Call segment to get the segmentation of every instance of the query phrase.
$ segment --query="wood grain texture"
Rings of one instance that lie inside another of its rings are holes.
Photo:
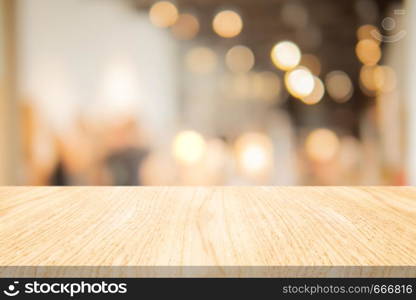
[[[237,187],[192,188],[188,187],[129,188],[117,187],[45,187],[1,187],[0,193],[0,275],[7,276],[140,276],[369,276],[416,276],[416,188],[367,187]]]

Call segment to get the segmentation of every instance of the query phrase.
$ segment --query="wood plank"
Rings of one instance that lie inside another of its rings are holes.
[[[5,276],[156,276],[367,276],[387,277],[392,276],[416,277],[416,188],[367,187],[154,187],[1,187],[0,195],[0,275]]]

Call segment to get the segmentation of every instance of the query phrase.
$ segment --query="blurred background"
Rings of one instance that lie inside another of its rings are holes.
[[[409,185],[416,184],[416,105],[413,100],[416,96],[416,23],[416,2],[411,0],[186,0],[164,1],[142,0],[0,0],[0,184],[5,185]]]

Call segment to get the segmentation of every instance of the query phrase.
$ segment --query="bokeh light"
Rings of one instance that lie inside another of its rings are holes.
[[[377,66],[374,71],[374,80],[375,86],[378,92],[382,93],[386,93],[391,92],[397,87],[397,77],[396,73],[392,67],[386,66],[382,65],[384,66]]]
[[[215,52],[209,48],[205,47],[195,47],[188,51],[185,57],[185,63],[189,71],[200,74],[205,74],[213,72],[217,66],[218,61],[217,56]]]
[[[358,40],[364,40],[368,39],[373,40],[377,43],[381,43],[380,42],[377,38],[376,40],[376,36],[380,36],[380,32],[379,32],[378,28],[373,25],[369,24],[367,24],[359,27],[357,31],[357,36]]]
[[[229,69],[233,72],[239,73],[240,72],[247,72],[251,70],[254,65],[255,61],[254,55],[252,51],[248,47],[239,45],[233,47],[227,52],[226,57],[226,64]]]
[[[23,108],[9,113],[7,109],[0,110],[0,120],[9,118],[23,128],[11,143],[0,143],[0,167],[9,161],[14,162],[0,174],[0,183],[59,185],[246,185],[407,184],[406,162],[402,153],[413,152],[405,142],[413,131],[409,126],[412,100],[416,95],[412,88],[412,60],[414,55],[407,45],[412,32],[406,20],[410,18],[404,0],[393,1],[392,5],[381,5],[382,0],[355,0],[337,4],[332,1],[216,1],[153,0],[149,1],[99,1],[91,7],[78,1],[68,9],[47,3],[38,10],[26,0],[17,11],[23,18],[18,33],[6,27],[6,35],[19,40],[17,68],[10,65],[10,73],[19,71],[13,86],[6,79],[4,87],[8,94],[23,95]],[[16,130],[4,126],[2,135],[13,137]],[[7,50],[0,59],[7,62],[16,55]],[[58,51],[50,45],[60,45],[63,51]],[[38,32],[43,32],[41,39],[34,38]]]
[[[315,55],[311,54],[303,54],[300,63],[301,65],[309,69],[315,76],[319,76],[321,72],[321,65],[320,61]]]
[[[224,141],[218,138],[214,138],[207,141],[203,157],[193,164],[182,165],[178,174],[180,184],[189,185],[222,185],[227,175],[227,166],[230,158],[228,148]]]
[[[343,103],[349,100],[353,94],[354,88],[351,80],[345,72],[341,71],[333,71],[328,73],[325,79],[326,87],[328,93],[331,98],[335,101],[339,103]]]
[[[272,49],[271,54],[271,58],[275,66],[280,69],[285,71],[290,70],[296,67],[299,63],[301,59],[301,52],[297,45],[292,42],[288,41],[284,41],[275,45]]]
[[[397,77],[396,73],[394,69],[388,66],[380,66],[362,66],[360,73],[360,85],[363,92],[370,96],[382,93],[386,93],[394,91],[397,87]]]
[[[198,133],[194,131],[189,130],[178,133],[174,140],[173,145],[173,152],[174,156],[179,162],[187,165],[194,164],[200,161],[203,157],[205,153],[206,149],[206,143],[203,137]]]
[[[323,83],[321,79],[316,76],[314,76],[314,80],[315,82],[313,90],[310,94],[300,99],[306,104],[311,105],[313,105],[319,103],[322,99],[325,93],[325,88]]]
[[[307,68],[299,67],[295,69],[288,72],[285,76],[285,84],[287,89],[291,95],[297,98],[301,98],[305,97],[309,95],[313,92],[315,84],[315,79],[311,72]]]
[[[215,15],[212,25],[215,32],[220,36],[224,38],[231,38],[239,35],[243,28],[243,22],[241,16],[237,12],[230,10],[224,10]]]
[[[382,55],[380,47],[378,43],[372,39],[363,39],[365,40],[361,40],[357,43],[356,50],[356,54],[359,60],[365,65],[373,65],[377,64],[380,60]]]
[[[375,74],[376,66],[367,66],[363,65],[360,71],[360,86],[363,92],[369,96],[373,96],[376,92],[377,88],[375,80]]]
[[[173,25],[171,29],[173,34],[177,39],[182,40],[190,40],[192,39],[198,34],[200,26],[198,20],[194,15],[190,14],[181,14],[178,19],[176,23]]]
[[[151,8],[150,7],[149,16],[151,21],[155,26],[163,28],[171,26],[177,21],[178,17],[178,11],[175,5],[172,3],[168,1],[161,1],[154,4],[153,4]]]
[[[237,154],[238,162],[241,169],[246,175],[259,175],[264,173],[271,167],[272,159],[273,148],[272,143],[269,137],[261,133],[255,132],[250,132],[244,134],[238,138],[235,145]]]
[[[323,128],[313,130],[307,137],[305,144],[305,151],[308,157],[313,161],[321,163],[329,162],[334,158],[338,151],[340,142],[336,134],[333,131]]]

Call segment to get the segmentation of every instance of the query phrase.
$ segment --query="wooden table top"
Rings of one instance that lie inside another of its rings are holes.
[[[367,187],[154,187],[0,187],[0,276],[82,277],[193,276],[339,276],[416,277],[416,188]]]

